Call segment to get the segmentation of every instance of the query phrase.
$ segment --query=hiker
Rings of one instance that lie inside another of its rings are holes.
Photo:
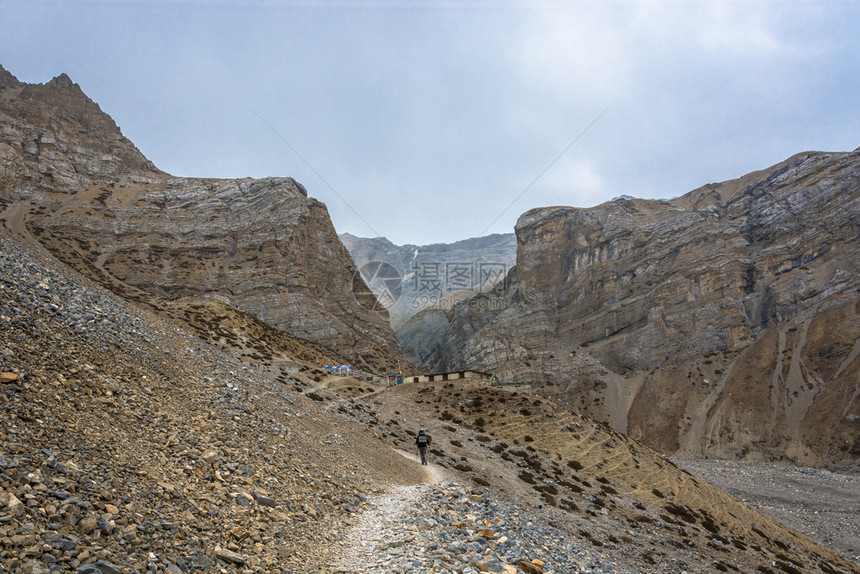
[[[431,443],[431,439],[430,435],[426,433],[425,429],[422,428],[419,432],[416,438],[416,444],[418,448],[422,465],[427,465],[427,454],[428,448]]]

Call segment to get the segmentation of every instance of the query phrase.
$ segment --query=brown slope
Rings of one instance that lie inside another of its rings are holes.
[[[683,470],[640,443],[590,419],[573,414],[542,398],[494,389],[481,382],[461,381],[449,383],[407,383],[389,391],[353,401],[357,415],[371,421],[400,448],[413,451],[415,428],[426,427],[433,438],[432,461],[523,506],[525,512],[536,512],[536,520],[566,531],[571,537],[587,539],[617,560],[638,570],[650,562],[657,571],[667,564],[685,561],[693,571],[712,571],[717,563],[744,572],[773,572],[797,567],[804,572],[857,572],[856,567]]]
[[[167,315],[203,340],[218,347],[224,352],[273,376],[282,379],[288,374],[309,384],[328,382],[337,378],[325,370],[326,366],[351,365],[350,359],[321,344],[287,334],[268,325],[253,315],[211,297],[189,297],[169,302],[164,306]],[[418,374],[417,370],[387,349],[381,349],[378,355],[373,353],[359,357],[359,361],[353,365],[357,375],[365,376],[372,373],[387,373],[400,368],[404,374]]]
[[[0,261],[5,272],[0,279],[0,372],[14,372],[16,380],[0,379],[0,562],[8,572],[47,571],[53,564],[68,572],[91,563],[103,571],[189,570],[207,572],[255,570],[323,571],[334,534],[346,529],[363,496],[389,484],[412,484],[422,479],[364,427],[294,390],[311,388],[300,378],[277,379],[224,353],[147,310],[138,308],[0,233]]]

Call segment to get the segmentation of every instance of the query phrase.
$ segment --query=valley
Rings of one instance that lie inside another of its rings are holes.
[[[24,84],[0,66],[0,418],[0,566],[10,573],[138,574],[305,572],[562,573],[859,572],[856,529],[858,389],[856,153],[799,155],[772,169],[701,189],[671,202],[622,199],[588,210],[549,208],[525,213],[513,234],[433,246],[395,246],[381,238],[338,237],[325,206],[293,178],[203,179],[172,177],[150,163],[66,74],[43,84]],[[397,287],[369,263],[385,263],[407,283],[416,262],[444,267],[471,264],[473,282],[447,284],[434,300],[421,301],[422,289],[400,289],[392,306],[373,287]],[[411,383],[421,372],[483,370],[523,386],[499,388],[478,377]],[[433,436],[429,468],[412,460],[419,427]],[[805,474],[787,463],[819,468]],[[326,369],[349,364],[351,373]]]

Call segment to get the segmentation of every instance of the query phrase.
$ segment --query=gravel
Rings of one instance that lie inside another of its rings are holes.
[[[744,502],[755,509],[855,563],[860,564],[860,475],[837,473],[819,469],[792,467],[768,464],[710,460],[678,459],[677,464]]]

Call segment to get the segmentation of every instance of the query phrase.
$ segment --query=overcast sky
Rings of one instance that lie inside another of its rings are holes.
[[[176,175],[201,177],[292,176],[327,205],[337,230],[361,236],[384,235],[397,244],[447,242],[497,232],[511,232],[518,216],[532,207],[552,205],[591,206],[621,195],[669,199],[708,183],[734,178],[807,150],[850,151],[860,146],[860,2],[814,1],[539,2],[443,1],[286,2],[278,1],[91,1],[0,0],[0,63],[24,82],[43,83],[64,71],[119,124],[123,131],[159,168]]]

